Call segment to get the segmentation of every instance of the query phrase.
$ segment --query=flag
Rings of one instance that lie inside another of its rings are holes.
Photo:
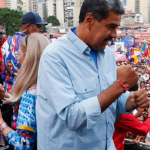
[[[139,61],[138,57],[141,53],[143,51],[135,48],[131,48],[132,50],[131,54],[132,62],[134,62],[136,65]],[[130,61],[131,63],[131,58]]]
[[[131,44],[128,39],[127,37],[124,37],[123,41],[125,46],[126,49],[127,47],[127,51],[126,55],[129,60],[130,60],[131,56],[131,54],[130,50]]]
[[[131,44],[127,37],[124,37],[123,41],[125,46],[127,46],[129,49],[131,46]]]
[[[127,56],[130,61],[132,55],[130,51],[131,50],[127,48]]]
[[[146,65],[147,72],[148,71],[150,71],[150,49],[148,47],[145,52]]]
[[[145,56],[146,60],[150,60],[150,49],[148,48],[147,47],[145,54]]]
[[[142,50],[141,50],[134,48],[134,55],[135,55],[137,56],[141,54]]]
[[[135,39],[134,39],[133,43],[133,47],[137,47]]]
[[[139,54],[138,58],[138,62],[142,63],[141,62],[141,56]]]
[[[138,57],[136,55],[134,58],[134,64],[137,64],[138,62]]]
[[[141,51],[145,51],[146,48],[146,44],[144,42],[144,44],[141,49],[143,50]]]
[[[146,67],[147,71],[150,71],[150,61],[148,60],[147,59]]]
[[[27,138],[33,137],[31,136],[35,133],[34,129],[28,126],[23,125],[21,126],[22,125],[18,126],[17,132],[21,135]]]

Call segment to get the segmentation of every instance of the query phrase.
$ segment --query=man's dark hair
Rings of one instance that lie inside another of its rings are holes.
[[[83,22],[85,18],[88,13],[92,13],[96,19],[96,20],[100,22],[102,20],[107,18],[109,14],[109,11],[113,11],[115,13],[119,15],[123,15],[124,13],[124,9],[122,4],[120,0],[84,0],[83,4],[82,5],[79,17],[79,23],[82,23]]]

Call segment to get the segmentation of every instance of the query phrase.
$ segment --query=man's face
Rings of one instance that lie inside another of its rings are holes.
[[[20,45],[19,49],[18,53],[19,51],[19,55],[18,59],[20,64],[22,65],[24,61],[25,57],[25,54],[24,54],[22,49]]]
[[[91,28],[91,30],[89,34],[90,39],[89,43],[87,43],[89,46],[96,50],[104,50],[106,46],[107,45],[109,40],[112,40],[112,38],[116,38],[117,36],[117,31],[116,31],[118,26],[120,25],[121,19],[121,15],[119,15],[115,14],[112,10],[111,12],[110,10],[109,15],[106,19],[101,20],[101,22],[99,22],[94,18],[93,24]]]
[[[30,24],[30,28],[29,32],[31,33],[36,32],[40,32],[41,34],[42,30],[41,27],[43,26],[35,24]]]
[[[0,46],[3,42],[3,38],[0,38]]]
[[[141,86],[144,87],[145,85],[145,83],[143,82],[141,82]]]
[[[8,70],[11,72],[13,68],[13,66],[11,62],[8,62],[7,65]]]

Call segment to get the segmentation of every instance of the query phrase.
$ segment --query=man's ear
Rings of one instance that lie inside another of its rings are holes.
[[[27,23],[29,24],[26,24],[25,28],[26,28],[28,34],[30,34],[31,28],[31,24]]]
[[[89,30],[90,31],[94,23],[95,19],[92,13],[88,13],[85,18],[85,21],[86,25]]]

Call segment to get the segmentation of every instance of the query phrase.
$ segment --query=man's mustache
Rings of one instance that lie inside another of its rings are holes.
[[[109,37],[110,38],[107,38],[103,41],[112,41],[113,38]]]

